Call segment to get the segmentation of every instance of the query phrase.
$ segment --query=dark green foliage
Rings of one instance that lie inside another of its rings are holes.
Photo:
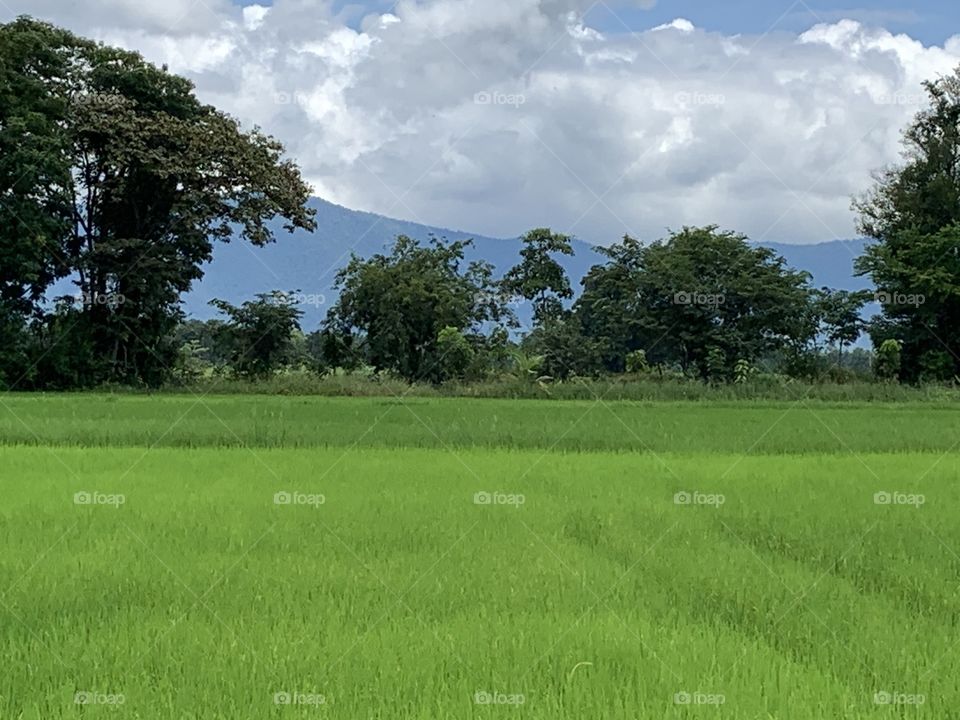
[[[623,372],[628,354],[644,349],[649,363],[674,365],[705,378],[729,378],[738,359],[752,361],[796,342],[804,344],[814,329],[801,323],[813,299],[806,274],[791,270],[769,250],[750,246],[743,236],[709,227],[684,229],[646,247],[626,236],[622,243],[605,251],[610,260],[606,265],[593,267],[584,280],[584,292],[575,307],[586,336],[598,344],[602,361],[609,371]]]
[[[925,84],[930,104],[916,116],[903,135],[905,164],[881,172],[872,191],[856,202],[862,233],[876,241],[858,261],[858,271],[872,278],[883,306],[884,323],[875,333],[902,340],[902,380],[949,379],[960,372],[960,71]]]
[[[492,269],[487,263],[472,263],[463,268],[465,242],[444,243],[435,239],[425,246],[405,236],[399,236],[389,255],[378,254],[368,259],[354,257],[337,275],[339,298],[328,314],[326,330],[338,339],[339,348],[345,350],[359,336],[365,340],[363,359],[377,371],[390,371],[409,381],[440,381],[444,379],[443,356],[439,343],[441,332],[448,327],[464,334],[478,332],[485,324],[508,322],[510,314],[500,297],[492,277]]]
[[[247,301],[238,308],[222,300],[215,300],[210,303],[229,318],[219,329],[218,343],[225,353],[231,368],[237,376],[248,378],[266,378],[296,359],[294,333],[299,331],[299,322],[302,312],[289,302],[285,293],[275,292],[256,295],[256,301]]]
[[[43,23],[24,18],[0,27],[0,229],[0,298],[38,315],[40,298],[55,279],[73,275],[83,301],[69,313],[75,322],[68,331],[60,317],[45,320],[41,346],[55,336],[80,332],[89,350],[69,369],[70,355],[55,363],[56,377],[38,373],[37,383],[91,385],[103,382],[156,385],[167,379],[180,347],[171,339],[181,318],[179,298],[202,274],[201,265],[211,259],[214,240],[229,240],[238,227],[241,238],[259,246],[273,240],[265,222],[279,215],[287,219],[286,229],[313,228],[312,214],[304,207],[310,192],[293,164],[282,159],[282,145],[256,130],[244,134],[234,120],[195,98],[191,82],[148,64],[138,54],[97,44]]]
[[[822,333],[829,344],[837,347],[837,366],[842,366],[844,347],[856,342],[866,328],[866,323],[862,318],[862,311],[865,305],[873,299],[873,294],[865,291],[854,292],[824,288],[818,294],[816,309],[820,318]]]
[[[35,367],[31,378],[20,383],[18,387],[41,387],[45,389],[62,390],[90,387],[92,378],[97,377],[102,373],[102,358],[97,352],[83,312],[73,303],[61,301],[56,304],[55,310],[34,325],[31,341],[31,357]]]
[[[889,381],[896,380],[901,372],[902,366],[902,345],[898,340],[888,339],[883,342],[876,352],[875,361],[875,373],[878,379]]]
[[[228,360],[220,344],[222,334],[223,320],[202,321],[190,318],[179,325],[175,334],[175,343],[178,349],[188,345],[193,348],[193,352],[198,358],[212,366],[225,366]]]
[[[730,374],[727,356],[721,348],[717,347],[711,347],[707,349],[706,364],[706,377],[715,382],[719,382],[728,380]]]
[[[601,369],[598,359],[598,352],[595,342],[584,336],[576,317],[571,316],[552,321],[535,329],[524,342],[524,348],[540,358],[539,370],[542,375],[555,379],[566,379],[572,376],[591,376],[599,373]]]
[[[24,18],[7,25],[0,25],[0,300],[12,311],[39,312],[39,301],[51,283],[69,272],[67,241],[73,220],[69,170],[71,149],[69,87],[61,85],[72,71],[71,63],[78,40],[66,32]]]
[[[533,305],[533,316],[535,327],[559,318],[563,313],[563,300],[573,298],[573,292],[565,270],[553,256],[557,254],[572,256],[574,252],[568,236],[554,233],[548,228],[538,228],[528,232],[522,238],[521,262],[506,273],[501,285],[509,295],[531,301]]]
[[[625,372],[627,355],[638,350],[647,352],[648,361],[659,362],[666,356],[657,352],[655,330],[643,306],[641,292],[641,278],[644,250],[642,244],[626,235],[621,242],[608,248],[597,248],[610,259],[606,264],[593,266],[582,281],[583,291],[573,309],[578,316],[585,335],[593,341],[597,348],[599,363],[607,370],[613,372]]]
[[[444,380],[465,380],[473,364],[476,354],[468,339],[456,327],[444,327],[437,336],[437,350],[439,357],[439,376]]]
[[[13,307],[14,303],[0,301],[0,388],[5,390],[17,387],[31,387],[35,368],[29,360],[32,349],[32,339],[24,314]]]
[[[315,331],[306,335],[303,340],[303,352],[302,361],[306,368],[319,375],[324,375],[332,368],[326,356],[326,337],[322,331]]]
[[[649,364],[644,350],[637,350],[627,354],[626,359],[626,372],[633,374],[642,374],[649,371]]]

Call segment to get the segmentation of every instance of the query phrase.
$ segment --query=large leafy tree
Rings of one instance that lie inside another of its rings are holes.
[[[800,322],[813,299],[808,274],[789,270],[784,260],[768,249],[749,245],[744,236],[710,227],[686,228],[646,247],[629,238],[607,252],[610,262],[593,268],[584,280],[584,292],[576,307],[585,334],[601,345],[608,368],[622,370],[628,353],[644,349],[650,362],[675,365],[706,378],[731,373],[736,361],[753,361],[790,343],[803,333],[813,331]]]
[[[789,269],[784,259],[768,248],[751,246],[744,235],[709,227],[687,228],[645,248],[641,292],[646,307],[656,320],[655,331],[675,354],[678,362],[685,369],[696,368],[703,377],[717,375],[717,357],[725,357],[724,370],[731,371],[737,360],[752,361],[786,346],[799,330],[797,320],[812,300],[808,274]]]
[[[538,228],[528,232],[522,237],[521,262],[506,273],[502,281],[502,287],[509,294],[532,302],[534,324],[542,326],[561,317],[564,310],[562,301],[574,297],[569,279],[562,265],[556,260],[555,255],[575,255],[569,236],[552,232],[549,228]]]
[[[817,295],[817,310],[819,314],[821,330],[827,342],[837,347],[837,365],[842,367],[844,348],[858,340],[866,328],[866,323],[861,316],[865,305],[873,298],[873,294],[867,291],[851,291],[822,288]]]
[[[874,188],[855,202],[861,232],[874,240],[857,263],[858,272],[872,277],[883,305],[883,316],[870,331],[878,348],[888,338],[902,341],[901,378],[912,381],[927,377],[948,377],[960,372],[960,70],[925,84],[929,102],[903,133],[904,163],[879,173]]]
[[[68,105],[63,95],[50,90],[65,73],[70,58],[58,46],[68,36],[51,28],[46,31],[59,42],[48,42],[42,33],[8,31],[8,26],[0,26],[0,386],[10,386],[31,376],[31,343],[27,330],[28,320],[41,314],[43,294],[52,282],[69,273],[64,242],[69,232],[71,219],[64,170],[69,151],[68,136],[61,130],[67,121]]]
[[[626,369],[626,356],[639,349],[647,351],[648,359],[656,363],[668,361],[664,346],[658,346],[656,334],[656,323],[644,305],[641,293],[644,249],[640,241],[625,235],[621,242],[608,247],[597,247],[597,251],[607,257],[607,263],[593,266],[582,280],[583,290],[574,307],[574,313],[583,329],[583,333],[595,343],[599,361],[609,371],[623,373]]]
[[[23,311],[35,310],[47,287],[68,272],[64,242],[69,233],[72,216],[65,172],[70,150],[68,135],[64,131],[69,111],[66,88],[56,89],[68,71],[69,55],[63,48],[71,39],[65,32],[23,21],[10,25],[0,25],[0,261],[0,299],[8,308]]]
[[[492,267],[487,263],[474,262],[464,267],[464,251],[470,241],[446,243],[433,239],[425,246],[406,236],[398,236],[389,254],[378,254],[366,259],[354,256],[337,275],[336,284],[340,292],[338,300],[328,313],[326,329],[341,349],[358,346],[357,339],[363,340],[364,359],[377,370],[389,370],[410,381],[436,381],[442,379],[443,365],[439,339],[453,330],[466,334],[478,334],[487,324],[508,321],[510,313],[504,305],[492,276]]]
[[[172,334],[180,317],[179,298],[202,274],[202,264],[211,259],[214,241],[228,241],[236,234],[257,246],[274,240],[269,220],[282,216],[285,230],[314,229],[312,212],[305,207],[310,192],[294,164],[282,158],[283,146],[258,130],[243,132],[235,120],[196,99],[191,82],[147,63],[138,54],[100,45],[29,18],[0,26],[0,147],[22,148],[0,159],[0,200],[19,224],[0,229],[0,251],[13,279],[0,276],[7,295],[25,289],[38,298],[56,276],[73,275],[83,300],[68,328],[89,338],[96,369],[85,382],[113,381],[154,384],[163,381],[177,350]]]
[[[227,321],[216,327],[216,345],[235,374],[242,377],[260,379],[268,377],[295,359],[294,334],[300,330],[299,321],[303,314],[289,299],[290,295],[277,291],[257,295],[255,300],[245,302],[240,306],[235,306],[223,300],[215,299],[210,303],[227,317]]]
[[[598,344],[584,335],[578,318],[572,313],[555,319],[534,329],[522,342],[522,349],[540,360],[539,369],[542,375],[551,378],[565,380],[573,376],[585,376],[596,375],[602,368]]]

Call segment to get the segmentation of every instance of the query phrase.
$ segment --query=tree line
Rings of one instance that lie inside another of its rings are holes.
[[[140,55],[79,38],[65,30],[25,17],[0,26],[0,387],[8,389],[72,389],[112,383],[148,387],[195,380],[209,371],[259,379],[291,367],[322,373],[365,369],[415,382],[479,381],[507,373],[539,378],[627,374],[738,383],[764,372],[809,379],[858,375],[911,383],[955,381],[960,365],[960,72],[925,83],[929,102],[904,132],[904,161],[877,174],[873,188],[854,201],[861,233],[872,241],[855,267],[877,287],[872,293],[813,287],[810,276],[787,266],[782,257],[718,226],[686,227],[650,244],[628,236],[600,251],[605,259],[580,278],[578,294],[559,259],[574,252],[570,238],[545,227],[524,234],[518,262],[499,277],[489,262],[465,262],[466,243],[398,237],[389,250],[368,258],[352,257],[336,276],[337,297],[321,327],[304,335],[295,291],[266,293],[237,306],[217,299],[221,319],[204,322],[184,318],[180,298],[200,277],[216,242],[273,243],[268,221],[283,217],[285,230],[315,230],[308,187],[278,141],[197,100],[190,82],[144,61]],[[68,278],[77,286],[77,294],[49,299],[52,286]],[[878,300],[882,311],[868,323],[862,320],[863,307]],[[850,349],[866,331],[875,351]]]
[[[338,295],[321,328],[306,336],[299,329],[298,292],[263,294],[239,307],[214,300],[224,319],[183,324],[180,341],[197,369],[212,368],[246,378],[264,378],[285,367],[306,367],[320,374],[363,367],[413,382],[482,381],[508,374],[554,379],[624,373],[719,382],[743,382],[764,369],[810,380],[829,372],[834,379],[852,376],[852,367],[843,368],[844,348],[857,341],[866,325],[860,315],[873,293],[812,288],[808,274],[791,269],[769,249],[750,245],[744,236],[708,227],[686,228],[646,247],[630,236],[601,251],[608,261],[593,267],[581,281],[582,291],[575,300],[571,282],[557,257],[573,253],[571,238],[542,227],[524,234],[518,263],[497,279],[489,262],[464,262],[469,241],[421,243],[400,235],[388,253],[353,258],[336,276]],[[877,375],[892,380],[892,367],[876,365]],[[522,323],[517,308],[528,307],[529,325]],[[871,371],[861,363],[861,374]]]

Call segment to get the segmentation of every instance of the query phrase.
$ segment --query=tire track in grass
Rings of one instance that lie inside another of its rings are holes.
[[[706,561],[698,568],[673,562],[644,564],[629,584],[632,591],[616,593],[617,606],[628,607],[639,599],[650,613],[675,617],[677,624],[688,624],[764,645],[790,663],[831,675],[834,681],[865,698],[872,687],[896,687],[913,678],[915,685],[933,691],[929,683],[920,683],[916,673],[895,654],[884,657],[881,651],[888,646],[889,628],[904,625],[905,617],[897,607],[881,598],[864,597],[855,586],[841,578],[823,577],[816,569],[774,554],[763,554],[762,560],[787,578],[794,592],[764,570],[751,551],[719,529],[715,522],[698,523],[677,539],[684,548],[682,556],[696,554],[695,545],[701,544]],[[600,531],[595,517],[579,516],[567,536],[572,543],[623,567],[628,563],[628,547],[616,543],[615,536]],[[813,611],[802,605],[784,618],[778,617],[785,610],[790,610],[798,592],[820,580],[824,591],[818,595],[845,609],[838,622],[818,604]],[[946,628],[935,622],[925,622],[921,634],[925,637],[946,633]],[[913,643],[914,658],[923,657],[933,660],[937,649]],[[862,616],[877,618],[866,638],[854,622]],[[749,578],[744,582],[717,582],[717,572],[728,577]],[[692,583],[677,582],[685,572],[698,578]],[[766,606],[754,604],[758,595],[770,601]]]

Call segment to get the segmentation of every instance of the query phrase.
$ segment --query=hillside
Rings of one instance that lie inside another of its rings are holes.
[[[207,303],[217,297],[237,304],[257,293],[276,289],[301,291],[310,302],[304,305],[303,327],[310,331],[319,324],[334,296],[333,285],[336,272],[348,261],[351,251],[364,257],[384,250],[399,233],[424,241],[432,235],[450,240],[472,238],[475,243],[467,259],[485,259],[502,272],[517,262],[520,244],[517,239],[491,238],[460,230],[427,226],[350,209],[316,198],[310,203],[317,211],[318,230],[314,233],[297,232],[291,235],[278,230],[278,242],[265,248],[255,248],[240,242],[216,247],[214,261],[207,266],[205,278],[185,299],[185,310],[192,316],[204,319],[216,315]],[[862,252],[863,240],[844,240],[811,245],[769,244],[793,266],[811,272],[815,284],[846,289],[858,289],[870,286],[865,280],[853,276],[853,259]],[[575,257],[562,259],[577,289],[581,277],[595,264],[604,260],[587,241],[575,240]],[[610,239],[596,238],[596,243]]]

